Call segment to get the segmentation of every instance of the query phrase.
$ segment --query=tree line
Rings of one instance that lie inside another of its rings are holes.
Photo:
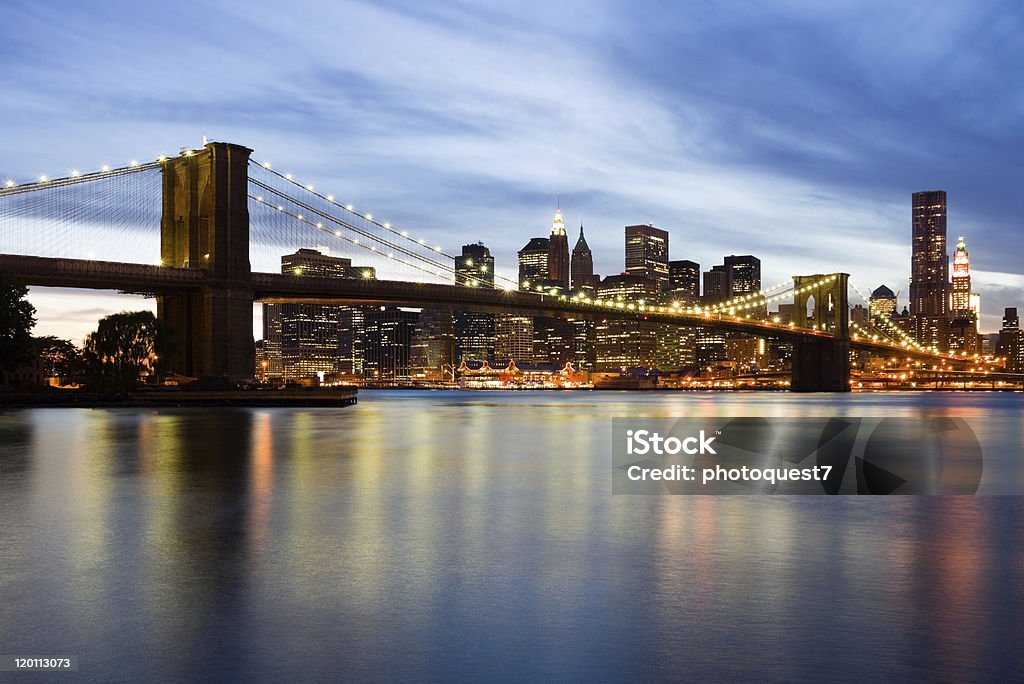
[[[8,377],[27,367],[37,364],[40,373],[47,377],[58,377],[62,384],[82,384],[91,390],[103,392],[120,392],[129,390],[145,382],[157,381],[166,374],[177,354],[177,345],[168,327],[149,311],[120,312],[100,319],[96,330],[88,335],[81,348],[70,341],[51,336],[35,337],[31,333],[36,323],[34,306],[27,300],[28,289],[5,274],[0,274],[0,370]]]

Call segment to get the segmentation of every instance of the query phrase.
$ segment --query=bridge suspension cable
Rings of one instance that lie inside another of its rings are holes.
[[[43,176],[31,182],[19,183],[9,180],[0,191],[0,252],[14,255],[118,261],[134,263],[156,264],[160,263],[160,231],[162,204],[160,167],[165,158],[152,161],[132,162],[125,166],[86,172],[72,171],[68,176],[51,178]]]
[[[390,224],[373,219],[372,215],[357,212],[350,206],[343,206],[331,196],[316,192],[311,186],[303,186],[288,175],[276,172],[267,165],[250,162],[250,167],[264,170],[274,179],[285,182],[287,186],[282,189],[260,179],[250,172],[250,182],[254,191],[250,195],[254,201],[283,210],[287,204],[296,208],[290,214],[293,218],[334,237],[343,239],[349,244],[422,272],[450,280],[457,279],[453,256],[446,253],[438,246],[430,248],[425,240],[410,237],[407,231],[394,229]],[[494,273],[495,284],[502,289],[512,290],[517,289],[518,281]],[[329,230],[322,224],[329,224]]]
[[[345,241],[354,246],[360,247],[374,253],[379,256],[383,256],[396,262],[432,276],[447,280],[449,275],[454,275],[454,268],[447,269],[452,273],[440,273],[395,256],[393,252],[383,252],[377,249],[375,245],[360,242],[358,238],[351,237],[340,230],[332,230],[324,226],[323,222],[317,222],[302,214],[298,214],[288,210],[282,205],[270,205],[263,197],[250,194],[250,198],[261,204],[273,209],[328,236],[334,237]],[[353,227],[348,227],[353,230],[358,230]]]
[[[67,176],[57,177],[51,177],[43,175],[31,181],[19,182],[13,179],[6,179],[0,190],[0,197],[8,196],[58,188],[101,180],[109,179],[159,168],[166,157],[162,156],[156,160],[144,162],[132,161],[127,166],[115,167],[104,166],[98,170],[83,172],[73,170]]]

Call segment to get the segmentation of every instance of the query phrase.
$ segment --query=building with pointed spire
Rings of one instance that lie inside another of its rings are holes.
[[[589,289],[595,289],[598,279],[594,273],[593,255],[585,239],[583,226],[581,222],[579,238],[571,253],[571,286],[574,290]]]
[[[569,291],[570,279],[570,261],[567,234],[559,207],[556,212],[549,234],[548,259],[548,278],[556,284],[561,286],[565,291]]]
[[[954,349],[973,353],[979,351],[977,305],[972,301],[971,280],[969,269],[969,255],[966,249],[964,238],[960,236],[954,254],[950,301],[950,346]]]
[[[883,284],[874,290],[871,295],[869,301],[869,317],[872,324],[882,326],[895,315],[897,304],[897,295],[890,288]]]
[[[951,298],[951,311],[953,319],[965,316],[970,310],[971,280],[969,269],[969,254],[966,249],[963,236],[960,235],[953,259],[952,289]]]

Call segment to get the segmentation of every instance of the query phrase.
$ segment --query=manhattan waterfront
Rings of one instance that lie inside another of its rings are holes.
[[[1024,500],[1018,496],[932,497],[612,496],[608,456],[612,417],[958,416],[970,423],[988,460],[1020,459],[1021,394],[935,393],[818,395],[589,392],[559,393],[363,391],[358,405],[342,409],[22,410],[1,415],[0,633],[8,652],[74,654],[92,679],[166,681],[198,676],[208,679],[461,680],[620,680],[644,674],[656,678],[840,681],[1011,678],[1024,667],[1020,649],[1006,647],[1006,637],[1024,629]]]

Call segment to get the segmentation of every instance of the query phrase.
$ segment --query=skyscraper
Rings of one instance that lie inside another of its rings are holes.
[[[363,357],[363,319],[365,307],[327,304],[283,303],[264,305],[264,335],[269,375],[292,379],[308,378],[320,373],[362,374]],[[353,267],[350,259],[330,256],[314,249],[303,248],[294,253],[281,257],[281,273],[298,277],[375,278],[374,268]]]
[[[971,278],[969,270],[969,255],[965,246],[964,238],[960,235],[953,259],[953,271],[951,285],[951,313],[954,318],[966,317],[971,309],[970,299],[971,295]]]
[[[657,324],[646,320],[630,321],[603,319],[596,323],[596,367],[598,371],[617,371],[633,368],[651,368],[655,366],[657,347]],[[660,291],[658,282],[640,275],[623,274],[605,277],[598,286],[597,296],[604,299],[636,302],[643,300],[652,302],[657,300]]]
[[[999,353],[1006,357],[1006,370],[1010,372],[1024,372],[1024,347],[1017,309],[1013,307],[1005,309],[1002,321],[1002,327],[999,333]]]
[[[594,273],[593,255],[584,237],[583,225],[581,223],[579,237],[571,253],[571,286],[573,290],[590,289],[595,288],[597,279]]]
[[[570,279],[570,259],[567,234],[559,207],[556,213],[550,231],[549,237],[547,271],[548,269],[548,279],[565,291],[569,291]]]
[[[751,255],[735,256],[737,255],[724,256],[723,264],[729,275],[730,287],[729,298],[760,292],[761,287],[761,264],[758,258]]]
[[[414,334],[410,352],[410,360],[413,376],[431,380],[442,380],[451,379],[455,361],[455,339],[454,316],[448,311],[425,309],[420,312]]]
[[[404,380],[412,377],[411,350],[418,313],[388,306],[367,307],[365,318],[365,377],[377,380]]]
[[[688,260],[674,260],[669,262],[669,289],[677,300],[687,304],[694,304],[699,300],[701,275],[699,263]]]
[[[946,245],[947,219],[947,202],[945,190],[916,192],[912,194],[912,264],[910,288],[910,313],[914,318],[916,339],[922,345],[943,350],[948,349],[949,326],[949,269]]]
[[[519,274],[519,289],[535,289],[539,283],[542,287],[549,281],[548,260],[549,238],[543,237],[534,237],[518,252]]]
[[[730,273],[723,265],[712,266],[710,271],[704,272],[703,277],[703,294],[701,300],[704,305],[721,303],[729,299],[731,290],[731,284]]]
[[[459,311],[455,316],[456,362],[469,361],[477,363],[494,359],[494,314],[486,313]],[[455,284],[470,287],[494,288],[494,260],[487,247],[480,243],[462,246],[462,255],[455,258]]]
[[[660,291],[668,288],[669,280],[668,258],[669,252],[669,236],[667,232],[649,224],[625,226],[625,272],[631,275],[641,276],[655,281]]]
[[[869,305],[869,311],[870,321],[876,325],[884,326],[886,321],[892,318],[895,312],[897,304],[897,295],[889,288],[883,284],[874,290],[870,296]]]
[[[964,238],[960,235],[953,259],[953,273],[951,283],[950,308],[950,348],[971,353],[979,352],[980,344],[978,330],[978,315],[971,290],[971,279],[969,265],[969,255],[966,249]]]

